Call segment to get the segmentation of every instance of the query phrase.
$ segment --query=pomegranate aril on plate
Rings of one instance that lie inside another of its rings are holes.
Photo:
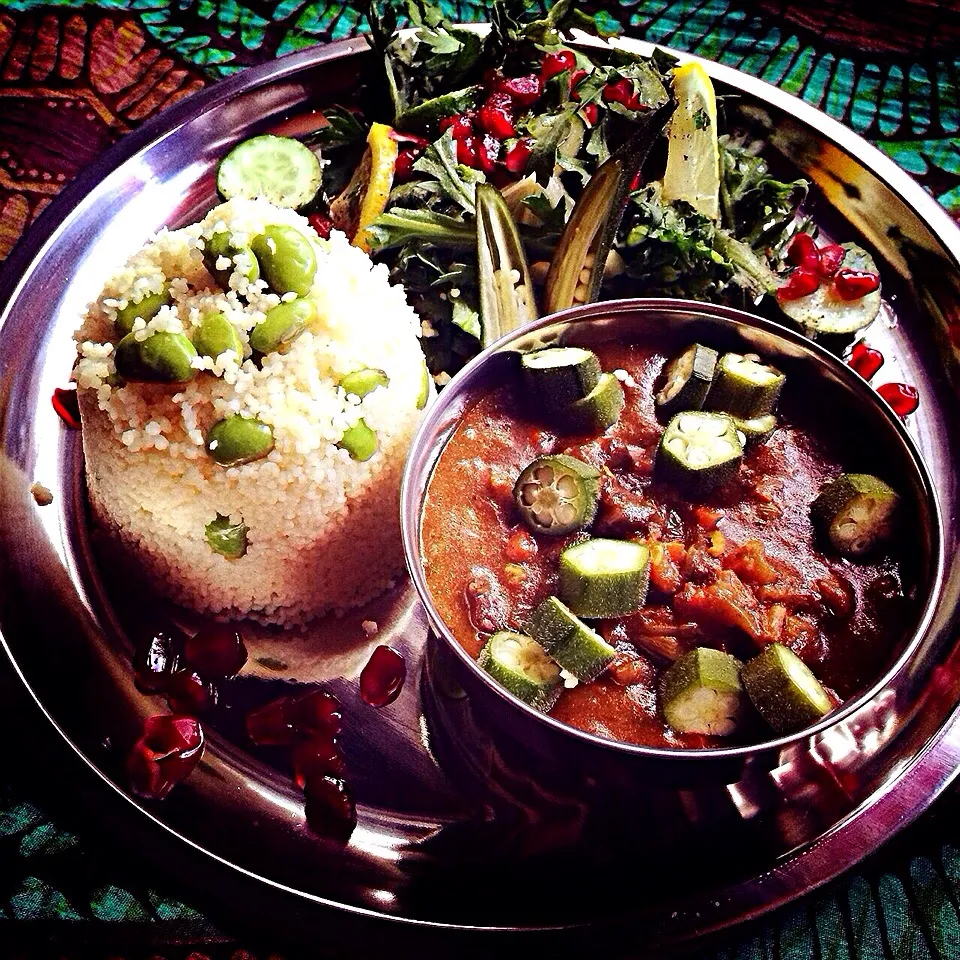
[[[177,630],[161,629],[156,631],[136,654],[134,664],[136,687],[143,692],[154,693],[164,690],[171,674],[178,669],[181,646],[183,639]]]
[[[214,707],[217,702],[217,689],[197,673],[189,670],[181,670],[172,674],[167,678],[164,690],[170,709],[184,713],[201,713]]]
[[[479,168],[480,164],[477,141],[474,136],[469,136],[459,139],[455,137],[457,149],[457,159],[458,163],[474,168]]]
[[[819,272],[822,277],[829,278],[833,276],[837,271],[842,263],[846,253],[844,249],[840,244],[830,243],[822,246],[818,249],[819,261]]]
[[[787,259],[796,266],[804,267],[812,271],[820,271],[820,255],[813,237],[806,233],[801,232],[796,234],[789,243],[787,249]]]
[[[529,139],[525,138],[519,140],[508,149],[504,158],[504,162],[507,169],[512,173],[524,173],[528,162],[531,151],[531,143]]]
[[[878,350],[869,346],[862,340],[856,343],[852,349],[851,354],[847,362],[850,367],[866,380],[870,380],[877,373],[884,363],[883,354]]]
[[[854,270],[847,268],[842,268],[836,274],[833,281],[836,292],[841,299],[848,301],[857,300],[877,290],[880,285],[879,275],[870,272]]]
[[[292,721],[294,732],[300,736],[314,736],[331,740],[339,734],[342,728],[342,717],[340,701],[334,696],[323,690],[316,690],[293,700],[288,710],[288,714]]]
[[[486,132],[501,140],[516,136],[516,131],[513,120],[512,111],[513,104],[509,95],[502,93],[492,93],[480,109],[478,116],[478,125]]]
[[[786,281],[777,291],[778,300],[785,301],[795,300],[808,295],[816,291],[819,285],[819,279],[816,273],[804,267],[797,267],[791,272]]]
[[[596,103],[591,102],[584,106],[581,112],[584,119],[590,127],[595,126],[599,113],[599,109]]]
[[[877,392],[891,407],[898,416],[904,417],[916,411],[920,401],[919,393],[915,387],[902,383],[887,383],[877,387]]]
[[[445,132],[449,129],[452,130],[452,136],[454,140],[461,140],[472,135],[474,130],[473,119],[467,114],[462,113],[441,119],[439,123],[439,128],[441,133]]]
[[[499,78],[495,81],[494,88],[497,92],[507,94],[518,107],[528,107],[534,104],[540,97],[542,93],[542,81],[535,73],[513,78]]]
[[[128,754],[126,768],[132,790],[139,795],[159,800],[167,795],[173,787],[191,773],[199,761],[203,748],[203,732],[199,722],[195,717],[173,714],[150,716],[144,721],[143,732]]]
[[[333,223],[330,217],[320,213],[308,214],[308,221],[315,231],[320,239],[328,239],[333,228]]]
[[[570,75],[570,96],[572,100],[577,101],[581,99],[580,95],[575,89],[587,75],[587,70],[580,68],[572,71]]]
[[[500,141],[496,137],[491,134],[485,134],[478,140],[477,151],[480,167],[485,173],[490,174],[496,169],[496,162],[500,154],[502,145]]]
[[[185,638],[183,645],[184,662],[203,677],[211,679],[234,676],[242,669],[247,659],[247,653],[241,632],[235,627],[228,624],[213,623],[200,628],[194,636]]]
[[[246,730],[249,737],[255,744],[263,746],[281,746],[288,745],[294,741],[295,736],[290,697],[286,696],[270,702],[249,713],[246,718]]]
[[[54,409],[62,421],[71,429],[79,429],[81,425],[78,397],[76,389],[55,388],[51,400]]]
[[[344,780],[336,776],[325,775],[318,777],[310,777],[305,783],[305,811],[307,823],[311,830],[318,835],[342,842],[347,842],[356,824],[356,811],[352,794]]]
[[[544,82],[566,70],[572,71],[576,65],[576,59],[574,53],[569,50],[563,50],[552,53],[548,53],[542,60],[540,73],[541,77]]]
[[[606,84],[603,89],[603,99],[609,103],[617,103],[631,110],[637,110],[645,108],[641,98],[634,90],[632,81],[626,78],[621,78],[616,81]]]
[[[344,763],[343,756],[336,742],[324,740],[320,738],[310,738],[296,742],[291,751],[291,762],[293,767],[295,784],[302,790],[308,779],[330,775],[340,777],[344,774]]]
[[[384,707],[396,700],[403,687],[406,675],[406,666],[403,657],[388,646],[378,645],[360,674],[360,694],[363,701],[369,705],[376,707]]]

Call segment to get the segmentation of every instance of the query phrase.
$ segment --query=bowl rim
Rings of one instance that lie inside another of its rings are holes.
[[[501,698],[509,709],[517,709],[561,735],[574,738],[588,746],[627,755],[674,762],[702,758],[717,761],[737,760],[802,743],[844,722],[890,685],[912,659],[930,629],[942,597],[945,572],[944,526],[939,498],[919,449],[902,421],[885,400],[855,370],[821,346],[790,329],[758,315],[727,306],[677,298],[625,298],[578,305],[535,320],[501,337],[469,362],[449,381],[440,397],[431,404],[414,437],[403,471],[400,499],[402,543],[408,572],[433,631],[484,687]],[[830,369],[834,375],[876,409],[906,449],[929,512],[931,551],[927,592],[918,617],[900,654],[874,683],[817,722],[796,732],[751,744],[713,747],[658,747],[605,738],[557,720],[514,697],[485,673],[455,637],[434,605],[422,563],[421,520],[430,479],[451,434],[440,445],[434,436],[453,400],[470,391],[481,371],[497,356],[509,351],[512,345],[546,327],[631,313],[699,314],[712,321],[740,323],[807,352]]]

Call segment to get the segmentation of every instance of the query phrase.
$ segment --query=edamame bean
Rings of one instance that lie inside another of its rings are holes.
[[[421,380],[421,386],[418,394],[416,406],[419,411],[426,407],[430,394],[431,386],[431,378],[429,370],[425,360],[424,359]]]
[[[233,414],[215,423],[210,429],[207,436],[206,448],[211,457],[219,464],[226,466],[240,465],[266,457],[274,447],[274,438],[272,428],[256,418]]]
[[[136,319],[141,318],[148,321],[154,317],[164,305],[170,304],[169,286],[165,283],[160,291],[148,294],[134,302],[129,302],[117,311],[115,326],[121,337],[131,333]]]
[[[289,291],[302,298],[310,292],[316,272],[316,258],[312,245],[304,235],[292,227],[277,225],[266,227],[264,233],[252,239],[251,246],[258,260],[262,273],[272,291],[281,296]]]
[[[252,282],[260,278],[260,267],[256,256],[249,246],[238,246],[233,243],[231,234],[226,231],[220,231],[205,241],[203,256],[204,264],[206,268],[216,280],[219,286],[226,291],[230,290],[229,279],[237,265],[233,261],[234,257],[241,253],[247,254],[250,264],[245,274],[246,278]],[[218,269],[216,265],[220,257],[226,257],[232,262],[227,269]]]
[[[378,449],[378,440],[376,432],[366,424],[365,420],[361,419],[345,431],[338,445],[346,450],[352,459],[359,461],[369,460]]]
[[[243,355],[243,342],[237,330],[223,313],[214,313],[204,317],[194,334],[193,342],[197,352],[201,355],[216,359],[224,352],[228,350],[234,350],[242,361]]]
[[[117,346],[114,357],[117,372],[126,380],[171,383],[182,383],[193,379],[199,371],[192,365],[192,361],[198,354],[190,340],[183,334],[164,331],[157,331],[143,340],[137,340],[135,333],[130,333],[121,340]]]
[[[346,374],[339,383],[347,394],[352,394],[362,399],[380,386],[388,386],[389,378],[383,370],[372,368],[366,368]]]
[[[211,549],[229,559],[238,559],[244,556],[247,550],[247,536],[248,528],[242,521],[238,524],[231,523],[229,516],[217,513],[216,518],[205,525],[205,537]]]
[[[315,316],[315,308],[312,301],[299,299],[281,303],[266,312],[265,319],[252,328],[249,337],[250,346],[256,353],[265,354],[273,352],[285,352],[293,341],[303,332]]]

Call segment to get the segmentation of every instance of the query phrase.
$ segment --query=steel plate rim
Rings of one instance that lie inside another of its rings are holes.
[[[27,269],[56,238],[91,190],[144,148],[172,134],[180,126],[229,100],[233,95],[283,79],[322,62],[367,51],[365,37],[336,41],[286,55],[210,85],[158,114],[107,150],[54,199],[30,228],[3,267],[0,288],[1,327],[26,278]],[[921,768],[938,765],[944,744],[952,738],[960,740],[960,707],[955,707],[924,746],[888,785],[877,791],[814,842],[785,856],[785,862],[774,865],[764,876],[797,873],[799,864],[817,856],[823,861],[822,871],[815,879],[799,878],[799,887],[692,931],[680,940],[719,930],[761,915],[827,883],[877,849],[888,838],[921,815],[960,773],[960,743],[953,746],[934,787],[925,791],[920,802],[897,814],[896,825],[880,837],[860,825],[868,810],[896,801],[896,788]],[[805,101],[769,83],[722,64],[662,46],[682,62],[697,61],[714,77],[786,111],[847,153],[851,153],[920,218],[955,263],[960,266],[960,230],[938,202],[892,160],[858,134]],[[178,832],[142,806],[105,775],[54,720],[25,677],[1,633],[0,645],[17,678],[57,735],[97,778],[148,820],[202,855],[233,871],[284,892],[342,912],[401,925],[492,934],[496,933],[583,930],[586,925],[523,927],[470,926],[412,918],[324,898],[265,877],[227,859]],[[823,850],[834,845],[838,834],[853,828],[864,834],[854,856],[845,859]],[[658,45],[627,39],[623,46],[649,54]],[[489,29],[471,23],[470,29]]]

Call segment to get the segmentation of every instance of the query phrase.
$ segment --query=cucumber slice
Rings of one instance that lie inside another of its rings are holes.
[[[514,631],[501,631],[492,635],[479,654],[478,665],[510,693],[529,705],[546,713],[555,703],[563,689],[560,668],[534,639]]]
[[[790,733],[816,722],[833,708],[833,704],[822,686],[807,666],[787,646],[773,642],[762,653],[745,664],[741,671],[741,681],[750,699],[764,720],[778,733]]]
[[[724,412],[747,420],[772,413],[786,378],[778,369],[761,362],[756,355],[728,353],[720,357],[715,382],[706,400],[706,408]]]
[[[664,675],[661,686],[662,712],[667,723],[676,731],[727,737],[736,731],[746,700],[740,680],[741,662],[731,655],[715,649],[703,647],[692,650],[675,662]]]
[[[561,552],[559,564],[559,597],[578,616],[592,618],[607,618],[625,616],[640,610],[645,603],[649,580],[649,551],[646,545],[634,542],[597,538],[568,546]]]
[[[839,553],[851,557],[860,557],[868,553],[891,535],[895,513],[900,497],[893,489],[877,477],[866,474],[843,474],[839,477],[825,484],[811,506],[811,516],[814,523]]]
[[[261,135],[242,142],[231,150],[220,162],[217,173],[217,190],[226,201],[235,197],[252,198],[262,196],[279,207],[301,208],[314,199],[321,185],[322,177],[320,161],[308,147],[294,139],[269,135]]]
[[[622,386],[617,378],[611,373],[602,373],[595,388],[583,398],[568,405],[557,413],[556,423],[564,429],[574,433],[594,435],[602,433],[616,423],[625,405],[625,399]]]
[[[616,650],[567,608],[557,597],[551,596],[544,601],[533,611],[526,627],[529,634],[538,641],[556,662],[580,681],[588,682],[597,678],[615,658]]]
[[[742,441],[745,447],[765,443],[771,436],[777,425],[776,417],[771,413],[760,417],[750,419],[732,418],[737,430],[742,436]]]
[[[587,396],[597,385],[601,375],[600,363],[595,354],[588,350],[577,347],[554,347],[523,355],[521,361],[525,387],[532,398],[544,411],[553,412]]]
[[[667,362],[663,370],[663,385],[655,395],[655,401],[658,412],[667,418],[682,410],[698,410],[702,408],[713,383],[718,357],[717,350],[698,344],[694,344]]]
[[[555,455],[538,457],[522,471],[515,484],[513,494],[522,519],[532,531],[552,536],[560,536],[583,529],[591,524],[596,514],[599,498],[599,472],[589,464],[568,455]]]
[[[807,336],[815,339],[825,336],[849,336],[867,327],[878,315],[881,302],[881,288],[857,300],[847,301],[838,296],[832,280],[825,280],[814,292],[795,300],[778,302],[781,310],[796,323]],[[845,255],[840,267],[879,274],[875,261],[866,250],[853,243],[844,243]]]
[[[676,484],[691,495],[700,496],[723,484],[736,472],[743,455],[743,446],[733,420],[725,414],[691,411],[678,414],[671,419],[662,435],[655,462],[656,472],[661,480]]]

